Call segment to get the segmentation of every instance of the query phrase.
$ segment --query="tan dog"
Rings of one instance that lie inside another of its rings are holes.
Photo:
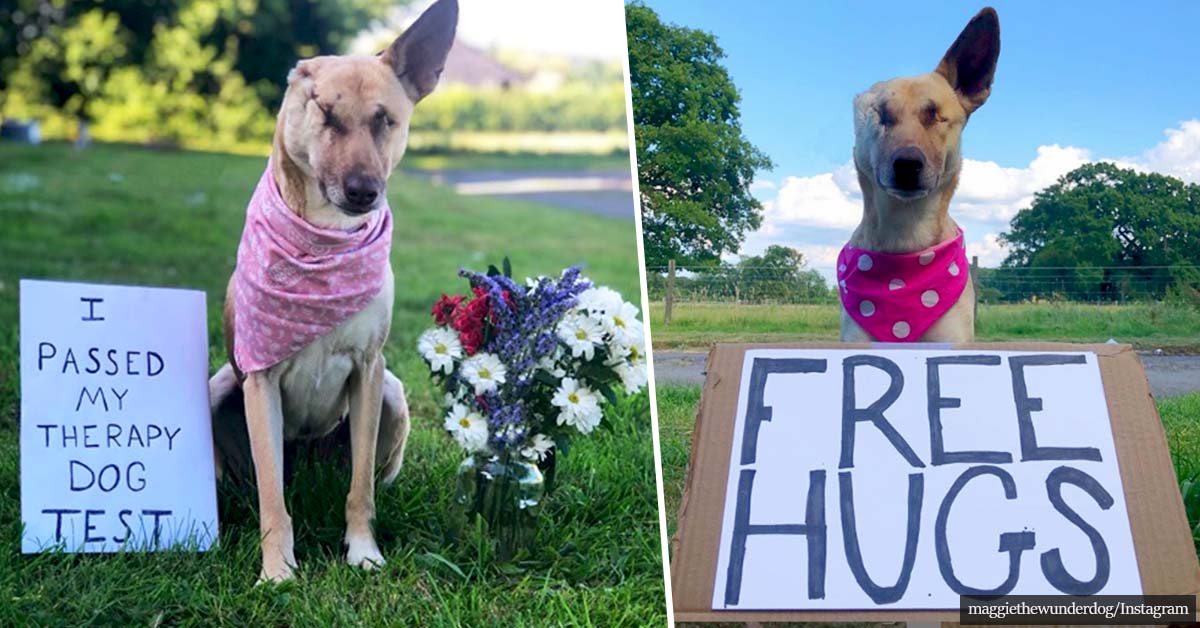
[[[989,98],[1000,47],[998,16],[992,8],[984,8],[969,22],[932,73],[877,83],[854,99],[856,143],[854,149],[854,160],[864,200],[863,219],[849,240],[852,247],[886,253],[912,253],[956,237],[958,226],[947,212],[962,169],[961,134],[969,116]],[[969,280],[957,302],[918,339],[922,341],[945,342],[967,342],[974,339],[974,290]],[[841,318],[842,341],[874,341],[843,308]]]
[[[389,266],[383,288],[365,308],[288,359],[263,370],[243,374],[233,362],[235,305],[228,293],[225,305],[225,332],[230,361],[209,381],[219,468],[238,463],[235,431],[241,427],[222,410],[240,389],[259,499],[262,557],[261,580],[279,581],[292,577],[295,566],[292,523],[284,501],[284,440],[327,436],[348,417],[353,474],[346,504],[348,563],[369,569],[385,562],[373,536],[375,477],[377,463],[384,483],[392,481],[399,471],[410,424],[402,383],[386,369],[381,350],[389,334],[393,304],[393,279]],[[434,90],[454,38],[458,13],[457,0],[438,0],[380,56],[329,56],[302,60],[290,74],[275,133],[272,156],[273,175],[286,204],[309,224],[330,229],[354,229],[382,205],[388,178],[405,151],[410,117],[417,102]]]

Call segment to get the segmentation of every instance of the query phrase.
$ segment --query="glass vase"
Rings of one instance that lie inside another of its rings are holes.
[[[454,502],[459,533],[478,516],[485,523],[486,533],[497,541],[497,558],[502,561],[511,560],[520,550],[531,548],[536,535],[541,502],[545,493],[544,478],[537,466],[522,460],[503,455],[487,454],[474,454],[467,457],[459,466],[457,473],[457,485]]]

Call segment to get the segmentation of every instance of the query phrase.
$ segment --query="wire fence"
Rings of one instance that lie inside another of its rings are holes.
[[[1200,266],[1188,265],[1161,266],[997,268],[971,267],[970,276],[980,303],[1073,302],[1107,304],[1134,302],[1151,302],[1177,298],[1192,303],[1200,303]],[[752,268],[723,267],[706,272],[676,272],[672,278],[671,268],[647,268],[648,295],[652,301],[758,304],[820,304],[837,302],[838,296],[832,283],[816,271],[784,268]]]

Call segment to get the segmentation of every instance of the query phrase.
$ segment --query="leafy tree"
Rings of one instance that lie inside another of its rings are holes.
[[[646,260],[648,267],[662,267],[675,258],[679,268],[697,270],[716,265],[723,253],[738,251],[745,234],[761,225],[761,205],[748,191],[756,170],[772,168],[771,161],[743,137],[739,117],[739,93],[721,62],[725,54],[710,33],[663,23],[653,10],[638,3],[625,6]]]
[[[270,138],[272,124],[269,113],[279,104],[285,75],[298,58],[340,52],[351,38],[394,3],[384,0],[166,0],[158,3],[141,0],[16,0],[15,6],[0,7],[0,111],[7,115],[48,119],[48,135],[63,135],[64,118],[96,119],[96,136],[130,141],[195,139],[201,143],[224,144],[241,140]]]
[[[738,300],[754,302],[769,301],[794,302],[811,302],[815,300],[823,300],[830,295],[825,281],[818,271],[808,268],[802,253],[794,248],[780,245],[769,245],[762,255],[743,258],[734,268],[739,293]]]
[[[745,257],[735,264],[723,263],[677,277],[675,282],[676,298],[681,301],[732,301],[744,303],[808,303],[833,301],[834,296],[819,271],[808,268],[802,252],[790,247],[771,244],[762,255]],[[648,275],[648,288],[652,299],[663,299],[666,292],[665,279],[658,273]]]
[[[1037,193],[1031,206],[1018,212],[1011,223],[1010,231],[1000,237],[1010,250],[1003,267],[1056,270],[1043,272],[1043,283],[1070,297],[1075,293],[1105,297],[1160,296],[1166,285],[1195,281],[1193,269],[1200,264],[1200,186],[1156,173],[1141,173],[1109,163],[1086,164],[1060,178],[1056,183]],[[1039,276],[1035,269],[1026,278]]]

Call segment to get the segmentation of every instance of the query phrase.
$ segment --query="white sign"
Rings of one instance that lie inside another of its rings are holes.
[[[959,595],[1140,594],[1142,589],[1100,372],[1095,354],[901,349],[893,350],[750,350],[745,353],[712,604],[715,610],[953,609],[959,606]]]
[[[21,460],[22,552],[30,553],[54,549],[88,552],[174,548],[208,549],[218,534],[211,426],[207,387],[208,353],[205,294],[197,291],[22,280],[20,284]]]

